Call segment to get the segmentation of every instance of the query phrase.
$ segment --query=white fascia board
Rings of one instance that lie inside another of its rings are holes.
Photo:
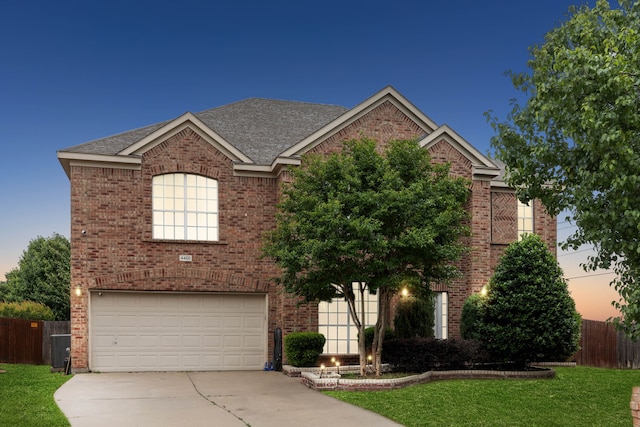
[[[111,168],[137,170],[141,169],[141,157],[135,156],[105,155],[59,151],[57,152],[57,156],[65,171],[68,177],[70,177],[70,166],[81,166],[107,168]]]
[[[514,193],[516,190],[503,181],[497,180],[492,180],[491,183],[491,189],[497,191]]]
[[[499,169],[491,168],[485,166],[473,165],[472,168],[472,175],[474,179],[481,180],[492,180],[501,174]]]
[[[239,150],[230,144],[222,137],[206,125],[192,113],[188,112],[168,123],[144,138],[128,147],[118,154],[125,156],[135,154],[142,154],[187,128],[191,128],[204,139],[228,157],[234,161],[240,161],[253,164],[252,160]]]
[[[484,168],[488,170],[492,170],[500,171],[499,167],[487,157],[481,153],[461,136],[447,125],[440,126],[440,127],[420,141],[421,146],[428,149],[444,138],[471,162],[475,166]]]
[[[300,158],[287,158],[279,157],[270,165],[261,165],[241,163],[234,163],[234,176],[268,177],[276,177],[282,168],[288,166],[298,166],[302,163]]]
[[[432,131],[438,127],[436,123],[418,109],[395,89],[392,86],[388,86],[382,90],[348,111],[295,145],[282,153],[280,157],[291,157],[298,156],[308,151],[323,141],[368,113],[386,101],[391,102],[419,125]]]

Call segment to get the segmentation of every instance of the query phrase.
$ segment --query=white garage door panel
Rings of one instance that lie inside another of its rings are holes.
[[[91,370],[98,371],[226,370],[262,369],[267,356],[266,317],[266,299],[263,295],[162,294],[111,292],[93,293],[91,295],[90,339],[91,355]]]

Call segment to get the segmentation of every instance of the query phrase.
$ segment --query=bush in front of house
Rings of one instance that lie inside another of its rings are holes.
[[[460,331],[462,339],[470,339],[481,340],[482,338],[481,334],[484,303],[486,297],[479,294],[473,294],[466,299],[463,305],[460,322]]]
[[[424,299],[426,298],[404,297],[398,303],[394,320],[395,332],[396,338],[408,338],[421,337],[426,338],[434,336],[435,313],[433,300],[432,298]]]
[[[420,373],[435,370],[446,370],[469,369],[479,364],[488,363],[488,356],[484,351],[480,342],[476,340],[451,339],[443,340],[431,338],[415,338],[399,339],[387,341],[383,349],[383,361],[391,366],[394,372],[403,372]]]
[[[20,302],[0,302],[0,318],[14,318],[30,320],[54,320],[55,316],[51,308],[41,303],[30,301],[24,301]]]
[[[369,327],[365,328],[365,347],[368,354],[371,350],[373,342],[375,330],[374,325]],[[385,328],[385,334],[383,342],[383,348],[385,344],[386,346],[386,342],[395,338],[395,333],[394,329],[390,328]]]
[[[580,337],[580,317],[575,308],[575,304],[569,293],[562,271],[553,255],[539,236],[529,233],[520,241],[512,243],[506,250],[490,281],[487,295],[482,306],[482,319],[480,334],[484,344],[496,362],[503,363],[513,363],[517,369],[525,368],[533,361],[564,361],[577,351]]]
[[[316,332],[294,332],[285,336],[284,341],[285,348],[288,364],[298,367],[305,367],[314,366],[323,350],[325,339],[324,335]]]

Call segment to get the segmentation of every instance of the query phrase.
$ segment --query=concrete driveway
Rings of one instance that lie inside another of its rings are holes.
[[[298,380],[273,371],[236,371],[232,372],[106,373],[77,374],[55,392],[54,399],[74,427],[180,426],[253,427],[321,426],[326,427],[354,426],[383,427],[400,425],[381,416],[323,395],[306,387]]]

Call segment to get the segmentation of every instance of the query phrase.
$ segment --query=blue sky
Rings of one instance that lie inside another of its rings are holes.
[[[0,222],[0,278],[15,266],[32,238],[58,233],[69,236],[69,182],[55,155],[58,149],[177,117],[187,111],[196,112],[251,97],[260,97],[353,106],[391,84],[438,124],[448,124],[483,153],[489,153],[492,131],[482,114],[488,109],[505,118],[510,98],[517,95],[504,71],[525,71],[529,46],[542,41],[544,34],[565,18],[568,6],[579,3],[567,0],[509,1],[371,1],[327,0],[320,2],[288,1],[116,1],[35,1],[3,4],[0,16],[0,145],[3,153]],[[590,289],[582,278],[572,281],[572,293],[598,294],[598,309],[607,310],[614,295],[607,285],[612,276],[597,276]],[[559,257],[568,278],[587,274],[576,268],[581,255]],[[586,318],[603,317],[583,310]]]

